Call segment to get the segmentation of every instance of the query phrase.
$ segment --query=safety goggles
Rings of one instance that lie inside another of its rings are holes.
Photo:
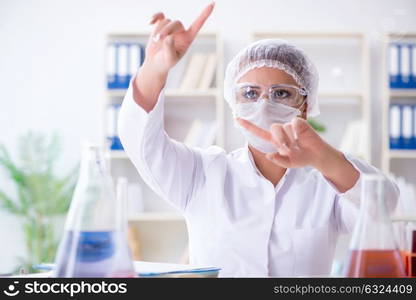
[[[276,84],[268,86],[265,86],[254,83],[243,83],[239,83],[234,86],[234,95],[237,103],[246,103],[255,102],[266,94],[269,101],[297,108],[301,106],[305,101],[307,94],[306,90],[292,85],[282,84]]]

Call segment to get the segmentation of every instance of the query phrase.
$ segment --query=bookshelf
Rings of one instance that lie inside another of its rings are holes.
[[[398,34],[392,33],[388,33],[383,40],[382,47],[382,74],[383,78],[382,93],[382,167],[384,172],[391,173],[397,176],[402,176],[406,178],[406,180],[414,184],[416,183],[416,174],[414,171],[416,167],[416,149],[391,149],[389,136],[390,134],[390,104],[405,104],[416,105],[416,88],[390,88],[390,59],[389,46],[393,43],[411,43],[416,44],[416,33]]]
[[[318,98],[321,114],[314,119],[326,126],[326,132],[321,134],[330,144],[338,148],[342,142],[343,134],[346,130],[347,124],[352,121],[361,121],[366,138],[360,156],[369,162],[372,162],[371,151],[371,120],[369,84],[369,45],[367,37],[363,34],[358,32],[256,32],[252,34],[253,41],[268,38],[276,38],[283,39],[298,46],[303,49],[317,66],[320,78]]]
[[[217,129],[214,144],[223,147],[225,139],[223,87],[223,47],[221,38],[217,32],[200,32],[195,40],[185,55],[171,71],[166,84],[165,93],[165,128],[170,137],[183,142],[195,119],[212,122]],[[134,257],[141,260],[179,263],[183,262],[183,255],[187,247],[187,230],[184,218],[175,208],[155,194],[143,181],[124,151],[120,150],[111,150],[110,155],[110,165],[113,178],[126,177],[130,183],[140,184],[143,203],[143,211],[129,212],[129,227],[134,234],[135,245],[131,245],[133,249],[139,249],[140,257]],[[215,68],[211,70],[213,77],[210,86],[191,88],[184,88],[182,81],[192,56],[197,53],[203,53],[207,55],[216,55]],[[109,55],[108,45],[116,43],[138,43],[145,46],[149,36],[149,32],[118,32],[107,35],[106,49]],[[106,87],[106,98],[104,102],[104,112],[109,105],[121,104],[127,88],[110,88]],[[108,128],[111,123],[106,113],[103,118],[103,126],[105,134],[103,138],[107,143]],[[108,60],[106,64],[108,70]]]

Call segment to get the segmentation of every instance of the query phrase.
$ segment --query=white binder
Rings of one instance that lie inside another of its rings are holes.
[[[400,109],[399,105],[391,105],[390,110],[390,120],[389,124],[390,130],[390,141],[392,148],[398,148],[399,146],[399,140],[401,135],[400,116]]]
[[[412,106],[410,105],[404,105],[402,108],[402,124],[403,140],[403,144],[404,148],[410,148],[411,144],[412,134],[413,136],[412,129]]]
[[[404,84],[408,84],[410,81],[410,57],[411,53],[410,52],[410,48],[408,44],[402,44],[401,47],[401,67],[402,83]]]

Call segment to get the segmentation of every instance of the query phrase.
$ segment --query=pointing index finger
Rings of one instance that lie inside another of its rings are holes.
[[[249,121],[246,120],[241,118],[237,118],[237,120],[241,126],[242,126],[247,130],[256,136],[270,142],[272,141],[272,137],[270,132],[259,127]]]
[[[212,12],[215,5],[215,2],[211,2],[208,6],[207,5],[198,17],[191,25],[188,30],[193,38],[196,36],[200,29],[203,25]]]
[[[161,12],[157,12],[159,13],[155,13],[152,17],[150,22],[148,23],[152,25],[156,22],[156,21],[160,19],[164,19],[165,17],[163,13]]]

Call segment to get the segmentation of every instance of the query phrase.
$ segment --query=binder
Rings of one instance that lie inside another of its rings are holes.
[[[399,65],[400,48],[395,44],[390,44],[389,49],[389,60],[390,66],[389,70],[390,84],[390,88],[398,88],[399,86],[399,71],[400,63]]]
[[[128,71],[129,67],[128,54],[128,44],[124,43],[120,43],[119,45],[118,43],[118,67],[117,71],[118,77],[118,81],[117,88],[128,88],[129,82],[129,76]]]
[[[138,67],[139,61],[138,63],[139,55],[137,49],[137,45],[133,44],[128,44],[128,76],[129,82],[134,75]]]
[[[117,84],[116,75],[116,62],[117,58],[116,45],[112,43],[109,43],[107,47],[107,87],[108,89],[112,89],[116,88]]]
[[[412,143],[412,149],[416,149],[416,105],[413,105],[413,119],[412,117],[413,129]]]
[[[411,53],[410,52],[410,48],[408,44],[402,44],[400,48],[401,48],[401,56],[400,54],[401,62],[401,68],[400,66],[401,73],[401,77],[400,87],[403,88],[409,88],[410,86],[410,57]]]
[[[122,43],[116,42],[108,44],[107,55],[107,89],[127,89],[130,81],[144,61],[145,49],[144,45],[137,43]]]
[[[139,44],[135,44],[131,43],[133,44],[129,44],[129,51],[128,55],[129,65],[129,82],[131,79],[136,73],[138,69],[141,64],[140,62],[141,58],[141,51],[140,46]]]
[[[109,143],[109,146],[110,150],[123,150],[123,147],[120,140],[118,136],[117,123],[118,125],[118,118],[119,110],[121,105],[119,104],[112,104],[108,106],[107,111],[108,116],[107,129],[107,139]]]
[[[401,148],[406,149],[412,149],[413,128],[412,124],[413,114],[413,107],[410,105],[403,105],[402,108],[402,143],[403,143]]]
[[[145,45],[141,44],[139,44],[140,48],[140,66],[144,64],[143,63],[145,58]]]
[[[410,79],[411,83],[410,84],[411,88],[416,88],[416,44],[412,44],[408,47],[410,47],[410,66],[411,64],[410,73]]]
[[[389,78],[390,88],[416,88],[416,43],[391,43],[389,46]]]
[[[396,104],[392,104],[390,107],[389,116],[390,116],[389,121],[389,133],[390,149],[400,149],[401,147],[401,138],[402,134],[401,121],[401,110],[400,105]]]

